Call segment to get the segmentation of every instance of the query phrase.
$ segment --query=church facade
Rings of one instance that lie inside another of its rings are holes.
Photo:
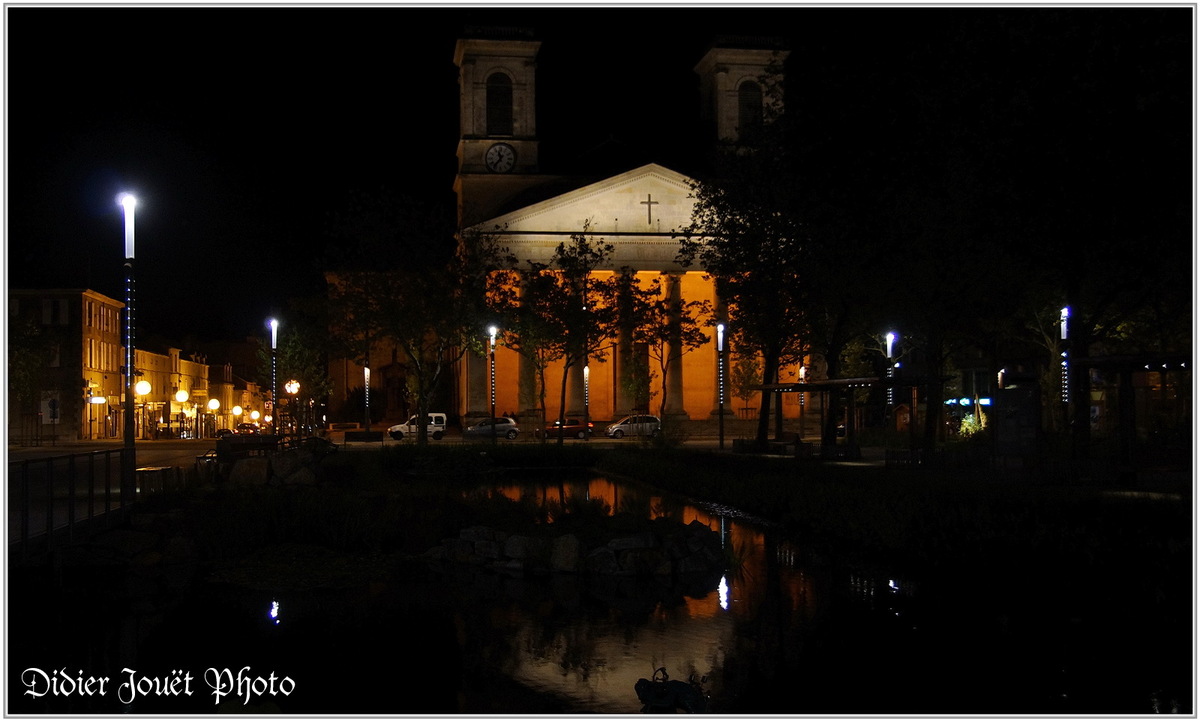
[[[719,317],[722,306],[712,283],[700,269],[682,267],[677,260],[679,243],[674,234],[690,224],[692,215],[691,178],[653,161],[606,177],[580,180],[540,172],[536,72],[540,42],[526,36],[460,38],[454,54],[460,81],[460,132],[455,186],[460,228],[465,239],[472,232],[488,233],[521,262],[549,263],[558,244],[586,231],[588,239],[613,246],[612,256],[595,273],[599,278],[627,272],[642,286],[657,282],[672,301],[706,301]],[[622,340],[613,338],[604,356],[569,368],[565,415],[600,422],[640,411],[693,420],[712,418],[719,409],[718,355],[715,329],[708,328],[709,342],[695,349],[672,348],[664,382],[655,363],[643,365],[653,397],[634,400],[622,379],[634,349],[622,348]],[[712,147],[735,142],[742,127],[763,122],[766,92],[761,83],[772,64],[782,60],[779,50],[715,44],[694,68],[701,81],[702,113],[710,120]],[[488,416],[494,406],[496,415],[516,414],[527,424],[540,421],[531,402],[538,397],[530,362],[500,342],[493,359],[468,353],[459,364],[455,376],[454,411],[464,423]],[[557,418],[563,370],[559,364],[546,369],[546,418]],[[726,390],[725,411],[731,414],[735,407]]]

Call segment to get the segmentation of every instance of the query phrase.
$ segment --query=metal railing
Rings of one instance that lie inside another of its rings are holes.
[[[165,490],[164,479],[174,467],[138,469],[130,485],[122,485],[122,472],[126,449],[120,448],[10,462],[8,472],[9,540],[9,559],[26,561],[34,554],[51,550],[57,545],[81,540],[121,523],[139,495]]]

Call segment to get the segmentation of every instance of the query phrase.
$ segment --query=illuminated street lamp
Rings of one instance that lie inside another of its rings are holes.
[[[590,400],[589,396],[590,380],[590,366],[586,363],[583,368],[584,392],[584,436],[585,442],[590,440],[590,431],[591,427],[590,414]]]
[[[295,412],[296,396],[300,388],[300,384],[297,380],[293,379],[285,383],[285,390],[291,398],[289,400],[289,413],[290,421],[294,433],[296,433],[296,416]],[[278,416],[278,410],[275,415]]]
[[[895,377],[895,368],[899,365],[891,360],[894,358],[894,344],[897,337],[894,332],[888,332],[886,336],[886,357],[888,361],[887,376],[889,381]],[[889,407],[894,405],[894,386],[889,382],[886,392],[886,402]]]
[[[181,406],[179,422],[179,438],[184,438],[186,431],[185,421],[186,413],[183,406],[189,399],[189,394],[186,389],[180,388],[176,393],[174,397],[176,402]]]
[[[147,424],[146,417],[146,402],[144,397],[148,396],[151,392],[152,388],[150,383],[145,380],[141,380],[136,383],[134,388],[136,396],[141,397],[142,401],[139,404],[142,410],[142,436],[144,437],[147,433],[146,428]]]
[[[271,330],[271,394],[272,414],[273,418],[278,417],[278,412],[276,408],[277,402],[277,341],[278,321],[274,317],[268,320]],[[271,431],[274,432],[273,426]]]
[[[135,314],[134,310],[135,290],[134,263],[135,250],[134,235],[134,211],[136,204],[136,199],[132,194],[124,193],[118,197],[118,203],[124,208],[124,238],[126,289],[125,328],[125,386],[124,441],[125,455],[123,459],[121,499],[124,504],[128,493],[134,489],[134,478],[136,467],[135,433],[134,410],[135,406],[134,391],[134,324]]]
[[[213,417],[213,429],[215,434],[217,423],[217,412],[220,407],[220,401],[216,398],[211,398],[207,404],[208,411]]]
[[[725,387],[724,377],[725,373],[724,364],[724,341],[725,325],[719,322],[717,329],[718,371],[718,422],[719,450],[724,450],[724,417]]]
[[[496,396],[495,365],[496,337],[499,329],[494,325],[488,328],[490,340],[490,361],[489,365],[490,371],[490,412],[491,440],[494,445],[497,442],[495,418]]]

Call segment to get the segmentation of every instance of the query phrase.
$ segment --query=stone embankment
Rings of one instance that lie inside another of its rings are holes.
[[[721,571],[726,566],[719,535],[700,522],[694,521],[687,525],[675,523],[654,523],[651,528],[632,533],[619,533],[605,536],[599,544],[585,544],[578,534],[568,532],[555,534],[551,527],[544,536],[512,533],[486,526],[474,526],[462,530],[457,538],[448,538],[427,553],[427,558],[485,567],[501,572],[516,574],[568,573],[622,576],[683,576]]]

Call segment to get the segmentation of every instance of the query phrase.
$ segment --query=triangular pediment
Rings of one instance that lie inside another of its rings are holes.
[[[587,228],[589,235],[614,245],[613,268],[625,266],[647,270],[675,270],[678,241],[672,236],[691,223],[693,202],[690,177],[656,164],[648,164],[511,212],[477,225],[474,230],[499,236],[502,243],[522,261],[548,262],[558,244]]]

